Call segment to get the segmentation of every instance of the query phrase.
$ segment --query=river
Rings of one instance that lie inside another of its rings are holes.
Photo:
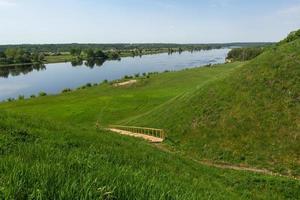
[[[128,75],[132,75],[140,73],[171,71],[177,71],[187,68],[198,67],[210,64],[224,63],[227,55],[230,49],[214,49],[214,50],[187,52],[169,54],[165,53],[150,55],[145,55],[141,57],[128,57],[117,60],[106,61],[103,63],[80,63],[75,66],[71,62],[64,63],[48,64],[41,66],[27,66],[5,67],[0,67],[0,100],[4,100],[8,98],[16,98],[20,95],[27,97],[33,94],[37,95],[37,94],[42,91],[48,94],[55,94],[61,92],[63,89],[68,88],[74,89],[87,83],[99,83],[105,80],[116,80]]]

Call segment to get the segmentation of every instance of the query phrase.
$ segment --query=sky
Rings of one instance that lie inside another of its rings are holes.
[[[300,0],[175,0],[0,0],[0,44],[75,43],[216,43],[239,42],[275,42],[281,40],[290,32],[300,28]]]

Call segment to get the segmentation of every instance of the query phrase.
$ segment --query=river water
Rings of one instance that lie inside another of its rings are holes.
[[[167,70],[172,71],[177,71],[187,68],[198,67],[210,64],[224,63],[227,55],[230,49],[216,49],[213,50],[190,52],[175,53],[170,55],[166,53],[151,55],[145,55],[141,57],[127,57],[120,60],[116,60],[94,63],[80,63],[75,66],[71,62],[64,63],[48,64],[41,66],[27,66],[5,67],[0,67],[0,100],[4,100],[8,98],[15,98],[21,95],[27,97],[34,93],[36,95],[42,91],[48,94],[55,94],[61,92],[63,89],[68,88],[74,89],[87,83],[99,83],[105,80],[116,80],[128,75],[133,75],[139,73],[158,72],[162,72]]]

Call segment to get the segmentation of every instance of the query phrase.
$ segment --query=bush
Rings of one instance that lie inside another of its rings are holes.
[[[84,86],[88,87],[92,87],[92,84],[90,83],[88,83]]]
[[[8,98],[7,101],[10,102],[14,101],[16,99],[12,98]]]
[[[47,93],[43,92],[40,92],[39,95],[40,97],[47,96]]]
[[[73,91],[69,88],[65,88],[67,89],[62,90],[62,93],[65,93]]]
[[[19,95],[18,98],[18,100],[24,100],[25,99],[24,95]]]
[[[296,30],[298,31],[294,31],[289,34],[287,38],[286,38],[280,42],[279,41],[278,45],[282,45],[282,44],[291,42],[300,38],[300,30]]]
[[[30,98],[35,98],[36,96],[35,95],[31,95]]]

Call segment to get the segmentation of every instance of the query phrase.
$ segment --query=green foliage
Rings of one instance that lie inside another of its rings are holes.
[[[18,98],[18,100],[24,100],[25,99],[24,95],[19,95]]]
[[[245,61],[250,60],[256,57],[262,53],[263,53],[264,49],[262,48],[233,48],[228,54],[227,59],[231,60],[232,61]]]
[[[107,55],[108,59],[116,60],[120,59],[120,55],[119,52],[115,51],[110,51],[106,53],[108,54]]]
[[[4,50],[6,51],[0,53],[0,64],[13,64],[26,63],[30,63],[39,62],[43,61],[44,57],[45,56],[41,53],[31,53],[22,49],[18,48],[8,48]]]
[[[90,83],[88,83],[84,86],[88,87],[92,87],[92,84]]]
[[[40,92],[39,95],[40,97],[47,96],[47,93],[43,92]]]
[[[75,56],[79,57],[81,55],[82,51],[80,48],[73,48],[70,50],[70,54],[73,56]]]
[[[138,54],[143,53],[143,54],[147,51],[156,51],[162,49],[166,49],[165,53],[169,49],[173,49],[175,50],[180,48],[184,50],[204,50],[220,48],[224,48],[233,46],[250,47],[259,47],[269,45],[272,43],[238,43],[216,44],[165,44],[161,43],[161,44],[157,43],[153,44],[149,43],[149,44],[94,44],[76,44],[38,44],[32,45],[34,44],[24,45],[0,45],[0,52],[6,49],[11,48],[20,48],[26,51],[33,52],[50,52],[54,53],[61,52],[70,52],[79,51],[79,50],[83,51],[87,49],[100,49],[104,51],[112,51],[110,50],[119,51],[124,51],[129,52],[127,51],[137,50]]]
[[[287,38],[280,42],[278,45],[280,45],[294,41],[298,39],[300,39],[300,29],[296,31],[290,33]]]
[[[62,90],[62,93],[67,93],[72,91],[70,88],[66,88]]]

